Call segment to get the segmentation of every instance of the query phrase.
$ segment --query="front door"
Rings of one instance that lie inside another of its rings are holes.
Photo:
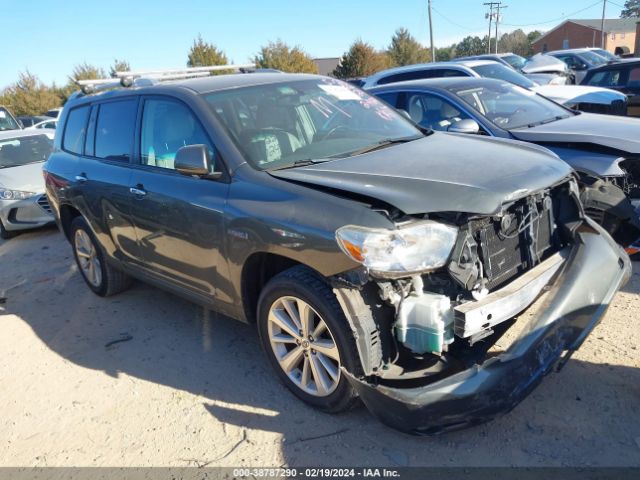
[[[176,100],[165,97],[149,97],[144,100],[139,138],[140,163],[133,168],[131,180],[131,210],[136,229],[138,242],[146,267],[163,280],[208,298],[229,302],[224,285],[228,277],[223,252],[224,212],[229,186],[226,179],[210,180],[183,175],[174,170],[174,161],[177,150],[185,145],[204,144],[208,146],[211,154],[213,171],[219,171],[222,167],[213,145],[196,117],[186,105]]]

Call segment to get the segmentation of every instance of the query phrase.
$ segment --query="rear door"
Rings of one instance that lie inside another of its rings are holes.
[[[224,170],[221,160],[198,118],[185,103],[168,96],[151,96],[144,98],[138,123],[139,127],[136,143],[138,161],[130,180],[132,213],[135,224],[138,242],[145,264],[156,276],[165,281],[211,300],[215,298],[225,301],[229,301],[224,292],[229,290],[222,287],[227,275],[223,249],[223,213],[229,188],[228,177],[224,176],[216,181],[181,175],[175,169],[174,161],[177,150],[184,146],[195,144],[207,144],[214,165],[212,171]]]
[[[140,256],[129,208],[130,198],[129,188],[131,171],[129,166],[133,150],[133,140],[135,133],[135,122],[138,105],[138,97],[130,97],[112,101],[80,106],[69,112],[63,139],[63,149],[75,155],[77,159],[73,178],[74,202],[91,225],[99,240],[109,255],[128,262],[137,262]]]

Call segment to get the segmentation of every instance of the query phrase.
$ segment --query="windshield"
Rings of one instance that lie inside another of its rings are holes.
[[[204,95],[205,99],[252,166],[261,170],[283,168],[311,161],[319,161],[357,154],[373,148],[380,148],[396,142],[413,140],[424,136],[412,123],[377,99],[350,85],[338,80],[319,78],[319,79],[284,82],[225,90]]]
[[[615,55],[608,51],[603,49],[595,49],[590,51],[606,59],[607,60],[618,60],[618,59]]]
[[[0,131],[7,130],[16,130],[20,129],[20,127],[10,114],[4,107],[0,107]]]
[[[579,57],[591,65],[596,66],[602,65],[607,63],[607,59],[600,55],[591,51],[587,51],[579,54]]]
[[[504,60],[508,63],[515,69],[519,71],[526,65],[527,61],[526,59],[518,55],[513,54],[511,55],[506,55],[501,58]]]
[[[526,89],[506,83],[493,83],[489,85],[479,85],[471,88],[467,87],[462,88],[456,87],[448,89],[496,125],[507,130],[542,124],[571,116],[568,111],[552,102]]]
[[[473,70],[483,77],[507,81],[525,88],[532,88],[536,86],[536,84],[521,74],[499,63],[492,62],[492,64],[489,64],[472,67]]]
[[[45,135],[36,135],[34,136],[26,136],[14,138],[0,139],[0,168],[7,168],[45,161],[52,150],[53,144],[52,140]]]

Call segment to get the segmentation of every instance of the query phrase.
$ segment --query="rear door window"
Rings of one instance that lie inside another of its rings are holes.
[[[62,145],[63,149],[71,153],[82,155],[83,151],[90,108],[89,105],[75,108],[68,113]]]
[[[95,142],[95,156],[102,159],[121,161],[128,162],[131,156],[137,111],[138,101],[136,97],[130,99],[122,100],[100,104],[96,123]]]

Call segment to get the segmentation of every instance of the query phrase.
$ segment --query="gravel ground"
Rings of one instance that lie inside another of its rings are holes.
[[[640,466],[640,335],[638,330],[640,278],[638,273],[615,299],[605,318],[561,373],[550,374],[538,389],[508,415],[474,429],[430,438],[409,437],[382,426],[363,408],[335,416],[319,413],[303,405],[278,383],[260,349],[254,328],[206,311],[163,291],[138,283],[128,291],[108,299],[98,298],[85,286],[74,264],[70,248],[56,229],[44,229],[0,243],[0,297],[7,297],[0,310],[0,466],[307,466],[312,465],[391,466],[479,466]]]

